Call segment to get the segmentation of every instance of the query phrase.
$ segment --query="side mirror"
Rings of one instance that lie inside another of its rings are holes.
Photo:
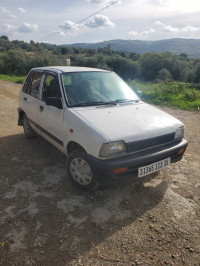
[[[142,95],[142,91],[137,91],[137,94],[141,99]]]
[[[47,97],[46,100],[46,104],[52,106],[57,107],[55,108],[62,109],[63,108],[61,98],[53,97]]]

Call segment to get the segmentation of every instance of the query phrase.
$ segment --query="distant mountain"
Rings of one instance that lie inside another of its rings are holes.
[[[193,58],[200,57],[200,39],[184,39],[179,38],[175,39],[171,39],[155,41],[151,41],[131,40],[113,40],[95,43],[76,43],[68,45],[61,45],[64,46],[69,46],[94,49],[103,48],[107,46],[108,44],[114,50],[118,50],[122,51],[133,52],[140,54],[144,53],[159,52],[164,52],[168,51],[172,53],[177,55],[178,54],[185,53],[189,56],[187,57]]]

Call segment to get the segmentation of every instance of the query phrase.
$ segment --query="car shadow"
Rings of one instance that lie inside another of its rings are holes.
[[[18,134],[0,138],[0,159],[1,163],[0,168],[1,177],[0,186],[0,194],[2,195],[0,219],[0,237],[7,243],[8,248],[4,250],[4,263],[13,263],[17,258],[20,260],[28,258],[38,264],[44,261],[43,265],[68,265],[85,253],[92,250],[109,238],[129,226],[133,226],[142,217],[148,219],[149,211],[155,208],[162,200],[168,187],[167,182],[163,181],[155,185],[149,181],[156,178],[157,174],[153,174],[134,183],[130,178],[123,183],[122,182],[104,187],[92,192],[85,192],[71,185],[65,170],[65,156],[43,139],[39,137],[29,140],[25,138],[24,134]],[[39,258],[36,254],[40,254]]]

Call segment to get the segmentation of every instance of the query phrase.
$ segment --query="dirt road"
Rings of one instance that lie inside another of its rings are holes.
[[[184,158],[181,162],[172,165],[167,169],[146,179],[144,184],[138,183],[128,180],[123,184],[106,187],[95,192],[83,192],[71,185],[65,172],[65,158],[61,153],[40,137],[30,140],[25,139],[22,128],[17,126],[17,117],[18,97],[20,86],[7,82],[0,81],[0,221],[0,265],[140,265],[200,265],[200,143],[200,112],[190,112],[163,108],[168,112],[184,122],[187,130],[186,137],[190,143]]]

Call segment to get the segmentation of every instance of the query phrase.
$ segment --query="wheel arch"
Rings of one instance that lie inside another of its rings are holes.
[[[77,142],[71,141],[70,141],[67,146],[67,155],[69,156],[73,151],[78,150],[82,152],[87,153],[85,149],[79,144]]]
[[[23,115],[26,113],[20,108],[18,108],[18,124],[19,126],[23,126]]]

